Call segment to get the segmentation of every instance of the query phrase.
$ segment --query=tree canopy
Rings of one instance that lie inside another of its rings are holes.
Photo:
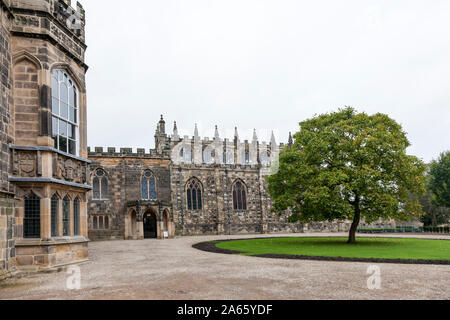
[[[433,200],[433,204],[437,206],[445,207],[450,208],[450,150],[441,154],[437,160],[432,161],[430,168],[430,178],[428,184],[428,186],[432,194]]]
[[[384,114],[378,113],[370,116],[364,113],[357,113],[355,109],[348,107],[337,112],[320,115],[300,123],[300,131],[293,136],[295,140],[291,147],[286,147],[280,155],[278,172],[268,177],[269,192],[274,202],[273,209],[279,211],[289,209],[292,213],[290,220],[306,222],[316,221],[353,220],[349,235],[349,243],[354,243],[357,226],[362,216],[368,223],[381,218],[406,219],[412,215],[420,216],[422,212],[418,200],[409,198],[410,193],[421,194],[425,193],[425,164],[415,156],[406,154],[406,148],[410,145],[405,133],[399,124]]]

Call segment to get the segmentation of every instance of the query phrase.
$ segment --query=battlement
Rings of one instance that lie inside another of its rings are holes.
[[[92,150],[91,147],[88,147],[88,157],[121,157],[144,158],[162,158],[169,159],[170,155],[170,151],[166,150],[159,154],[156,149],[149,149],[147,153],[145,148],[137,148],[135,153],[133,148],[119,148],[118,150],[114,147],[95,147]]]
[[[29,14],[30,11],[43,12],[48,14],[54,17],[66,31],[68,31],[84,43],[85,41],[85,11],[80,2],[77,2],[75,8],[71,6],[71,0],[3,0],[4,3],[11,9],[14,14]],[[42,26],[41,27],[47,28],[51,26]]]

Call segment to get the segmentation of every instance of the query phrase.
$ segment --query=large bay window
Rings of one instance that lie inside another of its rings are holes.
[[[52,70],[52,137],[55,142],[55,148],[63,152],[75,155],[77,155],[79,137],[78,128],[78,90],[75,84],[68,74],[62,70]]]

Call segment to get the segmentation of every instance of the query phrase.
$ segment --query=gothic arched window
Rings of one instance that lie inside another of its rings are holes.
[[[76,199],[73,202],[73,210],[74,236],[80,235],[80,202],[78,198],[74,198]]]
[[[189,181],[186,186],[187,208],[189,210],[202,210],[202,188],[201,184],[198,180],[194,178]]]
[[[67,195],[63,200],[62,205],[63,203],[63,236],[69,236],[70,234],[69,230],[70,220],[70,200]]]
[[[97,169],[95,173],[95,175],[93,179],[93,199],[98,200],[104,200],[108,199],[108,183],[105,172],[101,169]]]
[[[234,210],[247,210],[246,188],[243,182],[239,180],[234,183],[233,188],[233,206]]]
[[[145,171],[141,181],[141,188],[142,200],[156,200],[156,181],[154,175],[149,171]]]
[[[59,199],[57,195],[55,194],[54,194],[51,199],[51,236],[54,237],[58,236],[59,230],[58,232],[58,227],[59,203]]]
[[[23,225],[24,231],[24,238],[40,238],[40,198],[33,193],[25,198],[24,205],[24,227]]]
[[[55,148],[66,153],[77,155],[79,137],[78,128],[78,89],[73,81],[65,71],[56,69],[52,71],[52,136]]]

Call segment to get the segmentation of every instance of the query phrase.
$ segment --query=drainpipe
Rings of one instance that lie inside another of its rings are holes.
[[[227,201],[226,199],[226,203],[228,214],[228,219],[229,231],[229,235],[231,235],[232,234],[231,229],[231,217],[229,205],[229,201],[228,184],[228,169],[225,169],[226,187],[225,194]]]
[[[184,216],[183,205],[183,200],[182,183],[182,170],[181,165],[178,169],[180,177],[179,178],[179,186],[180,200],[180,204],[182,223],[182,234],[184,237],[185,233]]]

